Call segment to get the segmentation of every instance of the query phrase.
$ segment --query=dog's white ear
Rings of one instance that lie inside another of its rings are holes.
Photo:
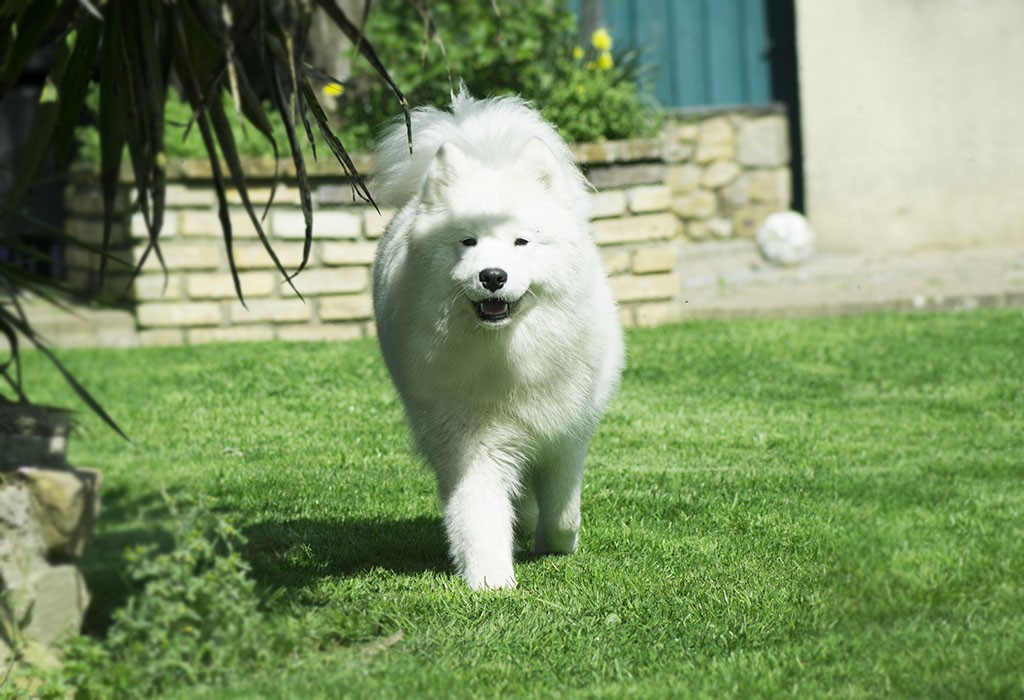
[[[430,206],[439,202],[443,194],[458,178],[462,174],[468,170],[469,159],[461,149],[451,143],[446,143],[441,145],[430,164],[422,187],[421,200],[425,205]]]
[[[566,192],[563,166],[550,147],[537,137],[533,137],[527,142],[519,156],[517,163],[520,169],[528,173],[550,192],[563,196]]]

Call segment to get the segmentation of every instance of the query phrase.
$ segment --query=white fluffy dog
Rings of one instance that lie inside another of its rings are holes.
[[[473,589],[514,587],[513,552],[516,537],[533,535],[536,553],[571,553],[577,546],[583,464],[589,440],[618,385],[625,355],[617,308],[589,230],[587,185],[564,141],[535,111],[517,98],[475,100],[463,91],[454,98],[450,112],[425,107],[413,113],[414,152],[410,155],[403,124],[396,124],[384,137],[376,154],[375,194],[383,205],[398,209],[379,246],[374,273],[374,306],[381,351],[404,405],[418,447],[436,474],[451,556],[460,575]]]

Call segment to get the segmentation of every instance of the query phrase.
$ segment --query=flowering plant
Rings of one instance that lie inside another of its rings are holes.
[[[569,142],[627,138],[652,132],[658,125],[656,104],[641,87],[643,77],[635,52],[613,53],[612,38],[605,28],[591,34],[584,49],[576,27],[576,18],[559,4],[541,0],[503,4],[499,22],[489,3],[471,3],[437,0],[429,4],[399,0],[376,0],[365,30],[411,104],[446,107],[452,86],[457,88],[460,79],[478,97],[515,93],[532,102]],[[372,132],[368,124],[379,123],[395,113],[393,99],[373,82],[368,66],[355,61],[352,75],[337,100],[342,131],[352,142],[370,143]]]

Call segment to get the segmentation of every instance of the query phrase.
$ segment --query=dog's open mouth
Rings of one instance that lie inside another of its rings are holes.
[[[486,323],[497,323],[510,318],[518,303],[511,303],[504,299],[497,298],[493,299],[486,299],[473,304],[479,318]]]

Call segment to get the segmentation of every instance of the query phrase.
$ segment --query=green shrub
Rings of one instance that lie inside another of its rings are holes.
[[[288,633],[267,623],[248,565],[238,552],[245,539],[226,519],[211,510],[206,498],[184,502],[165,496],[168,519],[175,524],[171,551],[161,552],[152,544],[128,551],[127,576],[140,587],[123,608],[117,610],[105,641],[98,641],[83,637],[73,640],[66,649],[65,679],[78,689],[78,698],[148,697],[170,688],[215,684],[246,669],[254,672],[270,663],[293,644]]]
[[[639,86],[643,77],[634,53],[614,59],[610,39],[604,31],[584,40],[578,36],[575,17],[557,2],[538,0],[500,4],[501,15],[496,16],[490,2],[430,2],[431,17],[423,17],[417,4],[403,0],[377,0],[367,23],[366,32],[411,106],[428,105],[443,107],[450,101],[450,90],[462,81],[476,97],[518,93],[535,104],[569,142],[627,138],[650,133],[659,125],[654,100]],[[374,128],[399,112],[393,96],[375,82],[372,70],[364,61],[353,59],[352,76],[338,104],[342,132],[355,147],[370,143]],[[430,25],[436,29],[432,38],[427,30]]]

